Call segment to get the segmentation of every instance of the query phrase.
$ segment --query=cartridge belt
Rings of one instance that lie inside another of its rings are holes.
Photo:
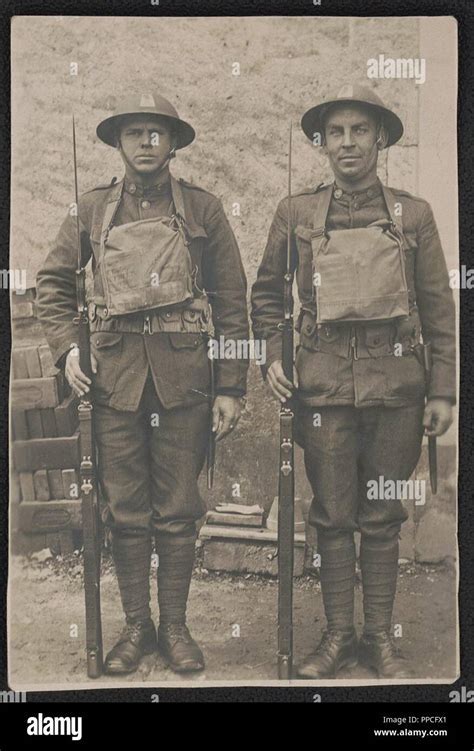
[[[360,359],[399,355],[413,352],[420,343],[418,312],[399,321],[390,321],[362,324],[341,323],[337,324],[317,324],[315,315],[306,310],[302,310],[298,322],[297,329],[300,333],[300,345],[307,349],[332,354],[349,359]],[[401,349],[396,347],[397,343],[401,345]]]
[[[89,306],[89,319],[92,332],[100,331],[144,334],[181,332],[186,333],[209,333],[211,328],[210,309],[207,299],[203,300],[193,300],[192,306],[178,309],[164,309],[147,311],[123,316],[108,316],[107,309],[103,306],[92,303]]]

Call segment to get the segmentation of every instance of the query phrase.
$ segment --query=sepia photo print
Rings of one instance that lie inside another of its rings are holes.
[[[17,16],[12,19],[12,168],[10,269],[4,272],[11,294],[10,461],[8,623],[8,684],[16,691],[177,686],[332,686],[452,683],[459,676],[457,510],[457,330],[459,289],[471,286],[470,271],[459,266],[457,172],[457,25],[452,17],[159,17]]]

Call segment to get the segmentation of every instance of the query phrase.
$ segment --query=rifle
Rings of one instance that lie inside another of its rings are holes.
[[[294,557],[294,498],[295,492],[294,469],[294,417],[293,398],[280,405],[280,454],[278,508],[278,673],[279,679],[290,679],[292,670],[293,648],[293,579]],[[292,128],[290,124],[288,172],[288,223],[286,272],[284,276],[284,321],[279,327],[282,332],[282,365],[285,377],[293,383],[293,357],[294,341],[293,318],[293,271],[291,266],[291,178]]]
[[[84,570],[87,673],[90,678],[100,677],[103,669],[103,654],[100,597],[100,570],[101,560],[100,519],[96,473],[95,445],[92,420],[93,404],[90,391],[85,395],[81,396],[78,408],[80,431],[80,481],[84,558]],[[73,117],[72,122],[77,242],[77,266],[76,273],[77,317],[73,320],[78,327],[79,364],[83,373],[92,379],[91,355],[88,311],[86,299],[85,270],[83,259],[86,255],[89,242],[86,231],[81,233],[78,211],[78,194],[75,122]]]

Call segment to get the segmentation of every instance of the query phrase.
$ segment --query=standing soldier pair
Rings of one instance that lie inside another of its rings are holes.
[[[247,362],[240,360],[215,360],[215,400],[210,404],[211,375],[207,339],[213,325],[215,337],[248,339],[246,282],[238,248],[220,201],[206,191],[170,175],[169,164],[176,151],[189,145],[196,135],[192,127],[180,118],[171,103],[157,94],[145,93],[122,100],[114,114],[98,124],[97,135],[104,143],[118,150],[125,166],[125,177],[82,194],[78,208],[81,234],[87,233],[89,247],[82,265],[91,259],[94,288],[89,305],[93,383],[80,369],[75,318],[76,216],[68,215],[37,279],[38,313],[56,362],[64,368],[66,377],[78,396],[92,389],[100,484],[104,501],[103,520],[111,532],[112,550],[126,624],[120,639],[106,657],[105,672],[111,675],[135,671],[143,655],[159,650],[171,668],[180,673],[204,669],[203,654],[186,627],[186,608],[195,555],[196,521],[206,511],[196,484],[205,459],[210,419],[218,441],[226,436],[237,424],[246,387]],[[160,621],[157,636],[151,616],[149,582],[153,534],[158,558],[157,574]]]
[[[410,675],[390,636],[397,575],[399,533],[407,514],[400,500],[369,500],[367,490],[370,480],[408,480],[419,459],[423,434],[440,435],[451,425],[455,390],[454,308],[444,257],[431,208],[425,201],[384,185],[377,178],[378,153],[401,138],[403,124],[369,88],[345,86],[337,95],[312,108],[303,116],[302,129],[311,140],[320,134],[335,180],[292,196],[290,221],[291,259],[301,304],[297,327],[300,334],[293,384],[285,378],[281,363],[284,276],[287,268],[288,198],[278,206],[252,295],[254,336],[266,340],[265,376],[275,396],[283,402],[297,393],[297,427],[314,496],[309,522],[317,528],[323,600],[328,626],[317,649],[298,667],[300,677],[325,678],[360,660],[383,678],[403,678]],[[247,338],[245,278],[236,244],[220,203],[207,192],[172,177],[167,166],[175,150],[191,143],[195,133],[164,98],[145,94],[125,102],[96,129],[100,139],[119,150],[125,165],[124,180],[84,193],[79,203],[80,224],[89,234],[94,286],[90,309],[95,374],[91,385],[78,368],[74,318],[75,221],[68,216],[38,277],[38,309],[53,353],[77,393],[93,388],[101,486],[105,502],[103,518],[112,531],[113,553],[127,627],[105,661],[108,673],[135,671],[141,656],[157,648],[149,606],[150,535],[155,534],[158,555],[159,649],[175,670],[197,670],[204,666],[202,653],[185,626],[185,611],[194,558],[195,522],[204,511],[196,483],[204,461],[209,409],[209,369],[204,337],[210,326],[209,298],[215,335],[238,339]],[[246,378],[246,362],[234,360],[217,361],[213,426],[222,438],[237,424]],[[360,561],[364,596],[364,631],[359,643],[354,628],[355,551],[354,531],[361,531]],[[431,345],[433,365],[428,380],[423,366],[421,339]],[[152,427],[154,415],[159,415],[159,427]]]

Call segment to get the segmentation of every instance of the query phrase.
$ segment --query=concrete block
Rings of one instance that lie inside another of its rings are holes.
[[[10,552],[14,555],[28,555],[37,551],[43,550],[47,546],[46,533],[34,534],[28,534],[16,529],[14,529],[11,538],[11,547]]]
[[[12,382],[11,393],[11,402],[12,406],[22,409],[31,410],[38,408],[54,408],[61,402],[64,390],[63,385],[63,378],[59,371],[55,377],[18,379]]]
[[[209,570],[245,573],[266,574],[276,576],[278,572],[277,548],[275,543],[267,542],[249,542],[242,540],[221,540],[212,539],[203,541],[203,567]],[[304,559],[304,544],[296,544],[294,554],[294,575],[299,576],[303,575]]]
[[[446,513],[433,508],[421,518],[416,528],[415,541],[415,558],[418,563],[441,563],[444,559],[457,556],[456,529],[456,517],[452,514]]]

